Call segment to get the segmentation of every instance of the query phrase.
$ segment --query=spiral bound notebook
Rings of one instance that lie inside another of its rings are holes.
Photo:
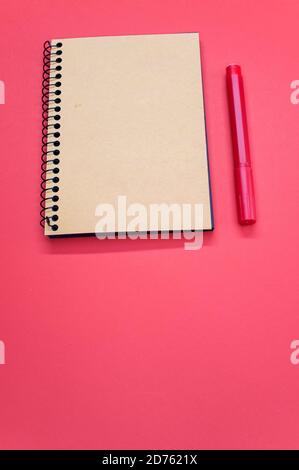
[[[145,208],[147,215],[153,205],[203,205],[203,220],[199,223],[195,216],[189,224],[182,218],[171,223],[163,217],[154,223],[149,216],[134,231],[193,230],[211,230],[213,226],[210,193],[201,70],[199,37],[198,33],[182,33],[69,39],[56,39],[45,43],[44,52],[43,97],[43,143],[41,221],[46,235],[57,236],[92,234],[112,232],[109,223],[101,225],[98,221],[107,208],[111,220],[114,209],[116,233],[130,231],[128,227],[134,208]],[[124,209],[124,202],[127,211],[125,216],[119,212]]]

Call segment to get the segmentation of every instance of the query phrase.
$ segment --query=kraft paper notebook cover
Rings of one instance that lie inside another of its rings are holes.
[[[175,225],[161,221],[153,226],[149,217],[144,231],[183,230],[209,230],[213,228],[210,194],[200,56],[199,35],[195,33],[186,33],[69,39],[55,39],[45,44],[44,59],[43,106],[42,224],[46,235],[55,236],[95,234],[98,220],[96,209],[99,204],[112,204],[117,212],[118,196],[126,197],[126,206],[137,203],[149,208],[150,204],[203,204],[203,224],[193,223],[187,227],[183,220]],[[123,231],[124,227],[119,227],[116,220],[116,232]]]

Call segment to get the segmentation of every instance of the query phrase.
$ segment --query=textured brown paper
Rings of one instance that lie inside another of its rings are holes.
[[[116,204],[118,195],[127,196],[127,204],[139,203],[147,206],[151,203],[204,204],[204,225],[192,229],[212,229],[212,224],[203,100],[200,61],[199,38],[198,33],[174,34],[109,37],[52,40],[52,45],[62,41],[61,109],[59,194],[58,229],[55,233],[45,224],[45,235],[87,234],[94,233],[98,218],[95,214],[96,206],[101,203]],[[184,229],[184,226],[170,227],[160,224],[159,229]],[[148,221],[147,230],[153,229]]]

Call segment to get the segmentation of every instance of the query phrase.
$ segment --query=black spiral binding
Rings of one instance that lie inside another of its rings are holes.
[[[43,124],[42,137],[42,163],[41,167],[42,171],[41,176],[42,180],[41,187],[41,220],[40,222],[43,227],[47,224],[53,232],[59,229],[57,222],[59,219],[58,215],[59,207],[57,203],[59,200],[58,191],[59,193],[59,177],[60,151],[58,148],[60,145],[60,123],[59,125],[61,106],[61,89],[60,91],[62,74],[62,43],[51,44],[48,40],[44,45],[43,74],[42,109]]]

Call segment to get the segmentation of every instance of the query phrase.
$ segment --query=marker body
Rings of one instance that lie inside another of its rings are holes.
[[[233,149],[234,168],[238,215],[240,224],[247,225],[252,224],[256,222],[256,212],[253,181],[249,144],[245,102],[243,82],[240,65],[229,65],[226,70],[227,86],[229,108]]]

